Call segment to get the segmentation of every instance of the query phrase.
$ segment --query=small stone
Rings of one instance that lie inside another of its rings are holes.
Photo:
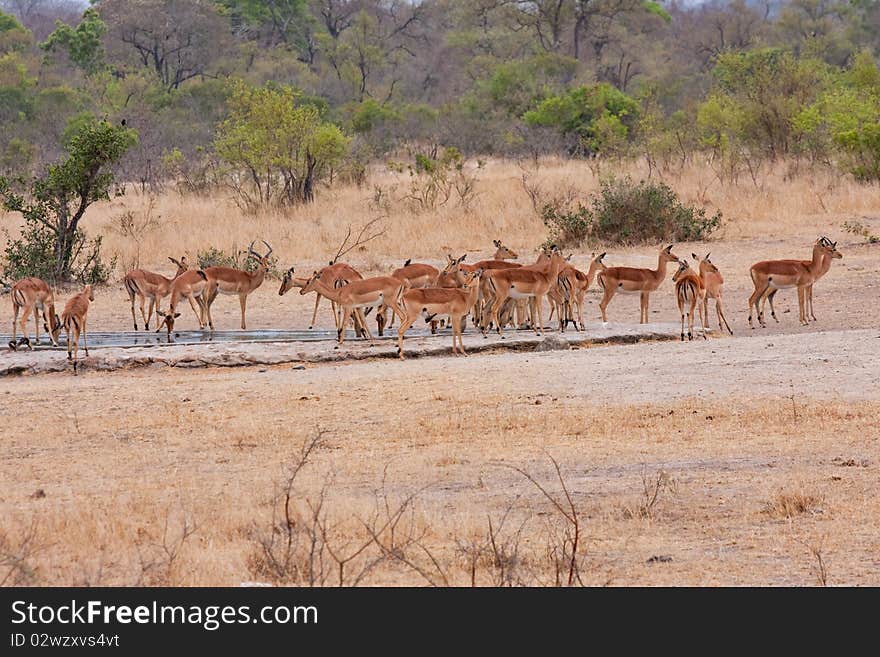
[[[45,498],[46,494],[44,490],[40,488],[30,495],[31,500],[32,499],[38,499]]]
[[[570,345],[566,339],[558,335],[550,335],[545,337],[541,342],[537,343],[534,350],[538,352],[541,352],[557,350],[570,350]]]
[[[649,564],[658,563],[668,563],[673,561],[672,557],[668,555],[655,555],[648,558],[645,562]]]

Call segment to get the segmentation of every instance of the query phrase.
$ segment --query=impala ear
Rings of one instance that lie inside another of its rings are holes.
[[[500,240],[496,240],[498,239],[494,240],[493,239],[493,243],[496,247],[500,248],[501,247],[501,243]]]
[[[176,318],[180,317],[181,313],[178,312],[173,315],[174,318]]]
[[[598,260],[600,261],[606,256],[606,252],[604,252],[598,256]]]
[[[692,252],[692,258],[695,260],[699,260],[699,258],[696,254]]]
[[[671,244],[665,248],[666,252],[671,253],[671,251],[674,245],[672,244]]]
[[[710,253],[707,253],[706,257],[705,258],[706,261],[709,261]]]

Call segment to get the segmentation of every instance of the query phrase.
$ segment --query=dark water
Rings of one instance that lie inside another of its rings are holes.
[[[336,331],[323,329],[305,330],[265,330],[218,330],[213,332],[205,331],[174,331],[172,344],[183,345],[216,343],[287,342],[315,342],[336,340]],[[151,331],[120,331],[118,332],[88,332],[87,337],[89,347],[123,347],[168,346],[166,332],[158,333]],[[41,331],[41,343],[35,345],[32,330],[30,334],[32,345],[44,349],[52,348],[48,339]],[[407,331],[407,336],[421,336],[430,334],[427,329],[419,330],[412,328]],[[381,339],[374,333],[374,340],[396,338],[396,326]],[[11,339],[10,333],[0,335],[0,345],[5,346]],[[359,341],[352,330],[346,332],[346,341]],[[60,345],[57,349],[66,349],[66,339],[63,332],[59,338]]]

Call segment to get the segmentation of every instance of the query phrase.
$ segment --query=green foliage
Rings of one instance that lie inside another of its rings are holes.
[[[103,67],[104,61],[104,53],[102,43],[102,38],[107,31],[107,26],[94,8],[89,8],[84,12],[82,20],[75,28],[60,21],[56,21],[56,28],[39,47],[47,52],[66,51],[71,61],[87,74],[93,74]]]
[[[234,83],[230,98],[230,117],[219,126],[214,145],[219,156],[233,168],[231,181],[240,204],[250,210],[267,205],[290,205],[314,200],[314,187],[345,157],[350,139],[336,126],[321,120],[319,110],[312,105],[299,103],[299,93],[289,86],[252,87],[240,81]]]
[[[29,31],[21,25],[15,17],[0,11],[0,55],[12,52],[20,52],[25,50],[30,45],[32,37]]]
[[[666,183],[641,180],[637,183],[627,177],[622,179],[609,179],[602,182],[598,193],[592,195],[588,206],[580,203],[573,208],[549,204],[542,207],[542,219],[549,231],[548,244],[556,244],[561,247],[578,246],[586,241],[628,245],[676,241],[695,241],[704,239],[720,226],[722,216],[719,211],[707,218],[705,209],[682,204],[673,190]]]
[[[256,270],[259,265],[258,261],[248,255],[247,250],[237,248],[234,243],[231,249],[227,251],[213,246],[197,253],[198,268],[203,269],[209,267],[227,267],[252,272]],[[280,278],[280,271],[278,267],[278,258],[270,255],[267,275],[274,278]]]
[[[843,229],[848,233],[855,235],[864,239],[865,243],[872,244],[880,243],[880,237],[871,233],[867,226],[858,220],[849,220],[844,222]]]
[[[639,105],[637,101],[607,83],[601,83],[573,89],[561,95],[549,97],[540,103],[537,108],[526,112],[522,117],[527,125],[556,128],[563,135],[575,135],[578,139],[580,152],[590,154],[618,152],[625,144],[639,117]]]
[[[657,16],[668,23],[672,21],[672,17],[659,2],[655,2],[654,0],[643,0],[642,7],[649,13]]]
[[[66,157],[49,167],[45,176],[33,179],[26,185],[20,181],[26,188],[23,193],[18,192],[7,178],[0,178],[0,198],[5,209],[22,213],[28,230],[32,227],[48,230],[53,239],[53,274],[50,278],[55,281],[69,281],[73,276],[78,243],[82,244],[83,238],[78,236],[78,224],[89,205],[97,201],[109,198],[109,192],[114,179],[111,168],[137,141],[137,135],[134,131],[102,121],[91,119],[82,121],[77,129],[65,139]]]

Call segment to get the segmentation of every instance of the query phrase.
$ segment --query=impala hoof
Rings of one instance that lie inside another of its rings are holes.
[[[14,340],[8,343],[8,345],[12,351],[16,351],[17,350],[17,346]]]

